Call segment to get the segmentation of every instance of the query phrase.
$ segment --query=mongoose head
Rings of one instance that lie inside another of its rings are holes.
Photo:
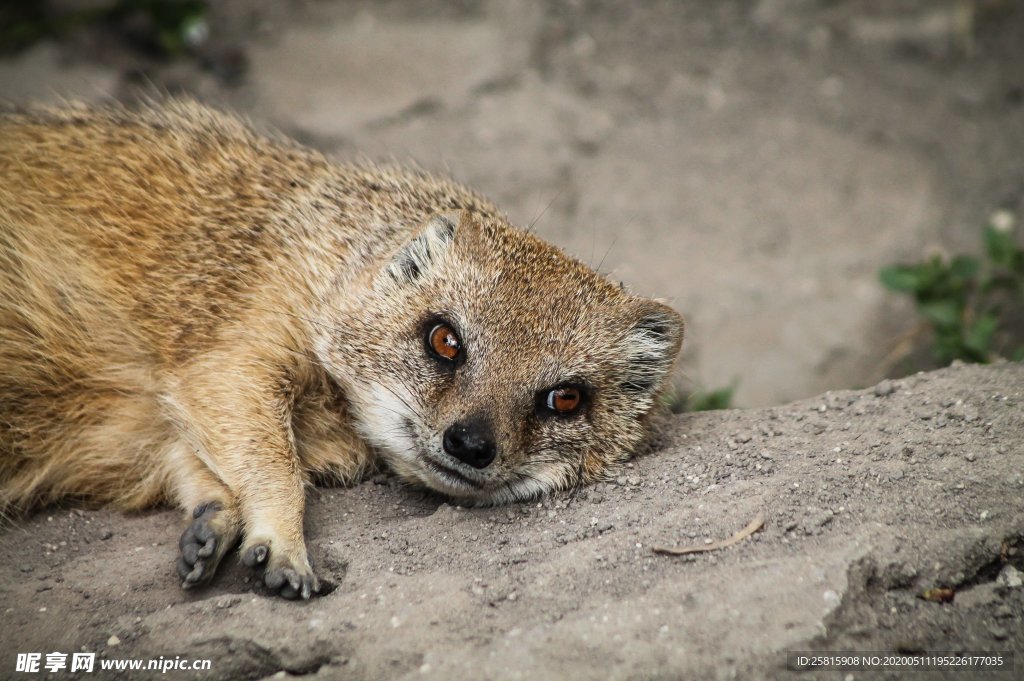
[[[635,297],[544,241],[498,221],[463,211],[433,217],[361,284],[327,301],[317,351],[321,362],[347,391],[358,430],[374,445],[397,474],[466,503],[503,503],[602,478],[616,463],[628,458],[644,438],[646,421],[678,355],[683,337],[683,320],[672,308],[653,300]]]

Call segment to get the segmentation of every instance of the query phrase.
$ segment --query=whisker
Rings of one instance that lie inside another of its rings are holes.
[[[535,226],[546,213],[557,199],[559,198],[564,191],[564,187],[559,189],[555,196],[550,200],[542,211],[531,221],[526,230],[527,233],[533,233]]]

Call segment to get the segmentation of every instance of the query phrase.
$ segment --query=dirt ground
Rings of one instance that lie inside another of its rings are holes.
[[[798,672],[787,667],[787,650],[1016,652],[1016,670],[981,676],[967,672],[926,672],[927,679],[1018,679],[1024,662],[1024,465],[1024,365],[1006,364],[992,367],[959,367],[888,382],[864,391],[834,392],[786,406],[679,415],[667,426],[663,450],[636,459],[614,482],[554,496],[536,504],[489,509],[459,509],[381,476],[351,489],[320,490],[309,498],[308,537],[315,564],[335,588],[307,604],[270,598],[235,564],[202,592],[182,592],[173,568],[182,519],[170,510],[129,517],[110,512],[55,508],[41,513],[0,535],[0,602],[5,605],[0,638],[4,679],[10,677],[16,652],[91,651],[106,659],[211,659],[211,672],[168,671],[166,678],[227,679],[293,678],[352,679],[849,679],[841,672]],[[653,546],[700,545],[732,535],[761,513],[765,528],[731,549],[685,557],[655,555]],[[919,596],[934,586],[956,590],[950,603],[930,602]],[[902,674],[856,672],[852,679],[906,679]],[[79,678],[115,677],[95,671]]]
[[[335,156],[408,159],[455,176],[499,201],[511,217],[645,294],[668,298],[690,321],[681,383],[715,387],[739,380],[738,404],[757,408],[673,417],[657,450],[636,460],[616,481],[507,509],[458,509],[381,476],[349,490],[320,490],[310,498],[308,537],[315,562],[334,590],[304,605],[267,598],[242,567],[233,564],[204,592],[181,592],[173,566],[182,520],[170,509],[134,516],[68,507],[49,509],[0,531],[0,678],[47,677],[13,672],[17,652],[90,651],[104,658],[209,658],[210,672],[170,671],[166,678],[825,679],[898,679],[899,672],[794,671],[786,651],[1014,651],[1016,668],[980,678],[1010,680],[1024,673],[1024,366],[956,367],[885,382],[863,391],[825,391],[873,385],[895,369],[884,361],[898,335],[915,324],[911,309],[876,283],[879,266],[933,252],[976,250],[983,223],[996,208],[1024,214],[1024,8],[1015,2],[786,0],[624,3],[583,1],[273,2],[215,2],[209,39],[196,58],[166,64],[101,33],[86,32],[0,61],[0,98],[16,102],[72,96],[99,101],[153,91],[185,92],[247,113]],[[761,512],[765,529],[723,551],[683,557],[655,555],[652,546],[700,544],[729,537]],[[920,598],[935,586],[954,589],[952,603]],[[923,674],[929,679],[975,679],[963,670]]]

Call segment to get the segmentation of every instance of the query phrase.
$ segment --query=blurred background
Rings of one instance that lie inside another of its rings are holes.
[[[1013,0],[722,0],[715,2],[624,2],[580,0],[338,0],[334,1],[6,0],[0,3],[0,99],[17,104],[70,97],[98,102],[157,93],[185,93],[243,113],[343,160],[364,157],[413,162],[471,185],[499,203],[511,218],[644,295],[668,299],[690,322],[678,390],[709,404],[751,406],[779,403],[832,389],[862,387],[889,376],[961,359],[988,361],[1019,353],[1013,330],[1024,290],[1024,256],[1015,244],[1015,225],[1024,208],[1024,2]]]

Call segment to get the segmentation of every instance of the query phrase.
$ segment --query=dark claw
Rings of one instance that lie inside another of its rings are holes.
[[[269,554],[269,550],[267,546],[263,545],[256,545],[247,549],[242,556],[242,562],[247,566],[251,568],[255,568],[265,563]]]
[[[272,571],[267,571],[264,577],[265,585],[272,590],[277,590],[286,582],[286,570],[274,570]]]
[[[205,558],[213,555],[217,541],[216,537],[210,537],[206,542],[204,546],[197,551],[198,557]]]
[[[264,576],[264,581],[268,588],[278,592],[280,596],[290,600],[298,599],[309,600],[313,594],[320,592],[319,581],[315,575],[307,575],[301,576],[292,569],[286,568],[269,572]]]
[[[216,566],[205,560],[215,554],[219,537],[209,522],[222,506],[217,502],[209,502],[198,506],[193,512],[194,520],[183,533],[179,541],[180,555],[177,562],[177,571],[184,581],[182,587],[187,588],[211,579]]]

